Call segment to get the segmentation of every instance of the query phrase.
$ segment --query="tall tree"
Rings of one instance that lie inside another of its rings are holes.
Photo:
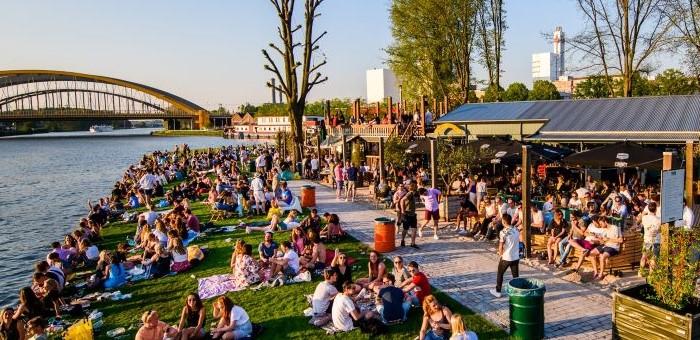
[[[664,13],[676,30],[677,40],[681,46],[686,48],[686,58],[685,63],[689,70],[695,78],[695,82],[696,86],[700,86],[700,0],[666,0],[663,9]]]
[[[695,93],[697,89],[694,79],[687,76],[678,69],[668,69],[656,76],[654,81],[655,85],[656,95],[686,95]]]
[[[584,60],[589,68],[594,68],[603,73],[610,96],[614,95],[613,77],[619,74],[622,87],[622,96],[629,97],[633,95],[633,79],[635,74],[652,71],[650,61],[656,53],[668,46],[671,24],[662,11],[662,5],[665,0],[577,0],[578,7],[583,14],[587,25],[586,29],[569,40],[569,44],[575,49],[582,53]]]
[[[317,71],[326,63],[325,57],[320,63],[314,63],[313,56],[319,49],[318,43],[322,37],[326,35],[326,31],[314,37],[313,27],[315,21],[320,15],[317,10],[324,0],[304,0],[304,25],[294,25],[293,20],[295,5],[295,0],[270,0],[279,18],[278,34],[282,45],[281,47],[274,43],[270,43],[269,47],[278,53],[282,65],[281,69],[265,48],[261,51],[268,63],[263,67],[276,76],[278,83],[274,85],[270,82],[266,83],[270,87],[275,87],[285,95],[288,114],[292,129],[292,136],[296,146],[294,154],[295,163],[301,159],[304,143],[302,126],[304,111],[308,94],[314,86],[324,82],[329,79]],[[296,40],[295,33],[303,33],[303,43]],[[301,48],[303,52],[300,60],[297,59],[296,48]]]
[[[562,99],[560,95],[554,84],[548,81],[544,80],[538,80],[534,82],[532,90],[529,93],[529,100],[555,100]]]
[[[505,17],[505,10],[503,6],[503,0],[483,0],[478,9],[478,21],[479,45],[482,63],[486,67],[488,75],[488,87],[494,86],[496,88],[500,88],[501,65],[502,54],[505,44],[504,33],[507,28]]]
[[[522,83],[516,82],[511,84],[510,84],[506,90],[503,95],[503,101],[523,101],[528,100],[529,92],[528,88]]]
[[[476,15],[482,0],[464,0],[460,1],[444,0],[440,0],[445,6],[445,19],[441,21],[446,37],[447,49],[452,63],[458,91],[459,100],[463,103],[469,103],[470,86],[472,75],[471,63],[473,59],[472,53],[474,48],[475,39],[477,32],[477,19]]]

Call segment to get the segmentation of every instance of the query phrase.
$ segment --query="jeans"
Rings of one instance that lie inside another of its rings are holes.
[[[407,314],[411,306],[411,302],[409,301],[404,301],[402,304],[403,314],[402,321],[405,321],[407,318]],[[377,305],[376,309],[377,311],[380,315],[383,322],[386,323],[388,322],[384,317],[383,313],[384,309],[384,305]],[[396,321],[394,320],[388,320],[391,321]]]
[[[432,329],[427,331],[425,336],[424,339],[427,340],[445,340],[447,339],[445,335],[436,335]]]
[[[569,243],[569,237],[566,237],[561,240],[559,244],[560,262],[562,264],[564,264],[572,248],[572,247]]]
[[[497,278],[496,291],[501,292],[503,280],[504,275],[506,270],[510,267],[511,271],[512,277],[515,278],[519,277],[519,260],[512,261],[508,261],[501,259],[499,261],[497,273]]]

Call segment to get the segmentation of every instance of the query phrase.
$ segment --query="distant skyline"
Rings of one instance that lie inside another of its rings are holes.
[[[55,69],[103,75],[146,84],[178,95],[209,109],[215,109],[220,103],[229,110],[247,102],[258,104],[270,101],[270,89],[264,85],[273,75],[263,69],[264,61],[260,50],[272,42],[277,42],[277,18],[268,0],[211,0],[204,2],[165,0],[139,1],[135,0],[113,1],[68,0],[56,1],[24,0],[20,1],[0,0],[0,20],[3,24],[3,31],[0,35],[0,69]],[[365,73],[367,69],[387,67],[384,49],[392,42],[389,17],[390,0],[326,0],[319,9],[322,14],[315,25],[316,35],[327,29],[328,33],[319,44],[328,61],[321,71],[330,79],[312,91],[310,100],[325,98],[356,98],[365,96]],[[542,37],[543,32],[552,32],[556,26],[562,26],[567,36],[573,36],[584,24],[573,0],[543,0],[531,1],[505,0],[508,29],[505,36],[506,46],[503,58],[503,87],[517,80],[531,86],[531,54],[551,51],[553,46]],[[662,68],[679,66],[670,60],[660,60]],[[482,66],[475,65],[477,79],[484,77]],[[567,58],[568,69],[576,65],[575,58]],[[303,5],[296,9],[300,17],[303,13]]]

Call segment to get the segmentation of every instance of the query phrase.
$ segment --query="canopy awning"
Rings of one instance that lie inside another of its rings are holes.
[[[489,159],[511,160],[514,158],[520,158],[522,154],[522,149],[524,144],[518,141],[493,139],[482,139],[467,144],[466,147],[470,147],[476,150],[487,151]],[[566,149],[536,144],[530,144],[530,155],[531,159],[538,159],[550,161],[559,161],[572,152]]]
[[[644,147],[638,144],[630,142],[621,142],[613,144],[606,145],[571,155],[563,159],[563,162],[569,165],[597,168],[618,168],[635,167],[658,170],[662,169],[663,151],[655,148]],[[674,155],[673,160],[674,167],[680,166],[681,162],[677,155]]]

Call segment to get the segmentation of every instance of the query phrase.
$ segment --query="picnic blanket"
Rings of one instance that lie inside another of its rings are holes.
[[[201,299],[203,300],[222,295],[228,292],[232,292],[245,289],[245,287],[237,287],[231,274],[224,274],[222,275],[216,275],[198,279],[198,293]]]
[[[192,230],[188,230],[187,238],[183,240],[183,246],[188,246],[188,244],[196,239],[199,235],[200,234]]]

